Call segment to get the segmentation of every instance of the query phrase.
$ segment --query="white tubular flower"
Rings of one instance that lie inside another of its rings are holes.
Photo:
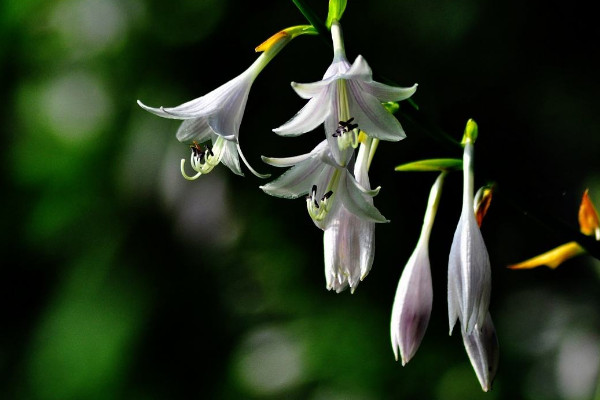
[[[388,222],[385,218],[373,205],[369,200],[378,193],[379,189],[369,190],[360,185],[348,170],[344,167],[340,167],[333,159],[326,141],[322,141],[314,150],[307,154],[286,158],[275,158],[263,157],[263,161],[276,167],[292,167],[274,181],[260,187],[266,193],[274,196],[292,199],[306,195],[307,210],[316,225],[324,230],[338,214],[339,208],[342,206],[351,213],[366,221],[379,222]]]
[[[453,240],[449,257],[448,280],[448,308],[450,331],[450,335],[458,318],[461,323],[461,329],[468,335],[472,333],[476,326],[482,327],[488,310],[491,290],[491,271],[488,253],[474,214],[473,173],[473,143],[475,139],[477,127],[471,119],[467,125],[464,143],[463,168],[464,183],[463,192],[463,205],[460,219]]]
[[[488,311],[486,315],[485,320],[482,326],[476,326],[470,334],[462,333],[464,345],[472,365],[483,390],[486,392],[490,389],[497,370],[499,355],[499,347],[495,328],[490,315]]]
[[[165,118],[185,120],[182,126],[177,133],[177,139],[183,142],[193,140],[200,142],[210,140],[213,146],[224,153],[220,158],[213,149],[215,156],[209,164],[194,162],[195,154],[192,154],[192,168],[199,173],[194,177],[188,177],[183,170],[183,159],[182,163],[182,174],[188,179],[194,179],[202,174],[210,171],[209,165],[222,161],[226,165],[236,174],[243,175],[239,167],[239,156],[251,172],[260,177],[268,177],[257,173],[246,161],[238,145],[239,130],[251,86],[258,75],[265,67],[294,37],[306,33],[311,33],[315,29],[305,26],[290,27],[279,32],[256,49],[263,52],[252,65],[241,74],[223,85],[203,96],[175,107],[167,108],[163,107],[155,108],[147,106],[138,100],[138,104],[145,110]]]
[[[433,291],[428,248],[430,235],[441,196],[441,191],[446,172],[441,172],[431,189],[422,229],[418,242],[402,273],[396,292],[392,313],[390,330],[391,334],[391,341],[396,361],[398,359],[399,352],[403,366],[411,360],[421,343],[430,319],[433,301]]]
[[[324,230],[324,255],[327,290],[334,290],[338,293],[350,286],[352,294],[357,286],[367,275],[372,267],[375,251],[375,222],[361,217],[348,211],[345,206],[341,205],[336,215],[329,220]],[[373,139],[365,136],[365,140],[361,144],[354,169],[354,174],[358,183],[364,188],[370,189],[368,170],[371,154]],[[371,205],[373,205],[373,199],[369,197],[364,198]]]
[[[304,84],[292,82],[292,86],[300,97],[310,100],[291,120],[273,131],[283,136],[296,136],[311,131],[324,122],[326,137],[330,144],[334,158],[341,165],[345,165],[353,152],[348,149],[357,145],[356,137],[359,129],[368,132],[369,136],[383,140],[396,141],[404,138],[405,134],[399,122],[382,106],[381,102],[405,100],[416,92],[417,84],[409,88],[393,87],[372,80],[372,70],[362,56],[358,56],[351,66],[346,58],[341,28],[338,22],[334,21],[331,27],[334,51],[334,58],[321,81]]]

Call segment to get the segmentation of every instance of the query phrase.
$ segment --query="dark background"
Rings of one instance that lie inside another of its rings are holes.
[[[392,223],[377,226],[377,251],[372,271],[353,294],[327,292],[323,271],[322,234],[306,214],[304,202],[269,197],[257,188],[264,182],[248,173],[242,179],[222,167],[192,183],[179,176],[179,161],[190,149],[174,140],[178,122],[159,118],[140,110],[135,101],[170,107],[204,94],[239,74],[255,59],[254,47],[282,28],[306,22],[291,1],[151,0],[100,0],[28,1],[6,0],[0,3],[1,192],[0,203],[2,277],[1,281],[0,398],[13,399],[431,399],[589,399],[595,393],[599,360],[599,262],[590,256],[575,257],[555,270],[510,271],[504,267],[564,243],[565,233],[531,216],[545,213],[577,230],[577,209],[585,187],[600,207],[600,143],[598,25],[592,3],[547,1],[408,0],[350,1],[342,21],[348,58],[364,55],[378,80],[405,86],[420,83],[414,98],[421,112],[398,116],[409,137],[400,143],[381,143],[370,172],[372,186],[383,186],[375,204]],[[459,141],[468,117],[479,123],[475,174],[477,185],[495,181],[499,188],[482,228],[493,266],[492,312],[500,342],[500,366],[492,392],[482,393],[458,335],[447,336],[446,274],[447,256],[460,211],[462,182],[459,172],[448,177],[430,245],[434,287],[434,309],[427,333],[415,358],[405,367],[394,361],[389,336],[389,319],[397,281],[417,239],[433,174],[393,172],[396,165],[423,158],[461,156],[461,150],[432,135],[440,129]],[[251,164],[261,172],[281,172],[261,163],[260,156],[290,156],[310,151],[322,137],[322,129],[297,138],[281,138],[270,131],[295,114],[304,103],[288,84],[319,80],[333,57],[323,38],[305,36],[294,40],[259,76],[252,89],[240,133],[240,143]],[[327,1],[307,1],[325,19]]]

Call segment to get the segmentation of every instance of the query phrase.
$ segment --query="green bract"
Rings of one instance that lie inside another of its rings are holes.
[[[462,160],[458,159],[448,158],[441,158],[439,159],[429,159],[416,161],[400,165],[395,167],[395,171],[419,171],[423,172],[430,171],[446,171],[461,170],[463,164]]]
[[[463,137],[461,143],[461,145],[465,146],[466,142],[469,141],[473,143],[475,143],[476,140],[478,136],[478,126],[476,122],[472,119],[469,119],[466,125]]]
[[[330,29],[334,20],[340,20],[345,10],[347,4],[347,0],[330,0],[329,5],[329,10],[327,18],[325,25]]]

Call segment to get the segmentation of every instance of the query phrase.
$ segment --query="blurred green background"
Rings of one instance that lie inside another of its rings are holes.
[[[411,0],[350,1],[342,22],[349,59],[364,55],[378,80],[391,80],[402,86],[420,83],[415,97],[423,123],[399,116],[409,138],[399,143],[382,143],[371,169],[371,184],[383,186],[375,204],[392,223],[377,226],[377,251],[372,272],[353,294],[327,292],[323,273],[322,234],[306,214],[304,202],[270,198],[257,188],[263,182],[249,174],[242,179],[222,167],[192,183],[179,175],[179,162],[190,150],[174,138],[179,122],[155,117],[136,106],[137,98],[152,106],[173,106],[204,94],[239,74],[256,58],[253,48],[281,28],[306,22],[291,1],[179,0],[3,0],[0,4],[1,256],[0,398],[5,399],[483,399],[588,399],[594,395],[600,359],[599,262],[588,255],[573,259],[555,270],[510,271],[504,267],[563,243],[565,237],[529,215],[543,210],[577,230],[577,208],[585,187],[600,208],[599,27],[592,3],[551,1]],[[438,141],[428,126],[438,127],[459,140],[468,117],[479,122],[476,179],[479,184],[498,182],[500,200],[494,200],[482,228],[493,265],[492,313],[498,332],[501,354],[498,375],[491,393],[482,393],[458,335],[448,336],[446,301],[446,259],[460,211],[461,175],[449,176],[430,244],[435,294],[433,316],[420,350],[406,368],[394,361],[389,338],[389,318],[397,280],[417,240],[433,175],[393,172],[394,165],[428,157],[460,157],[460,150]],[[308,152],[322,137],[321,129],[298,138],[281,138],[270,131],[295,114],[303,104],[288,83],[319,80],[332,59],[329,47],[318,37],[301,37],[292,42],[259,76],[251,92],[239,139],[248,160],[261,172],[281,173],[260,162],[260,155],[287,156]],[[324,19],[327,1],[307,1]]]

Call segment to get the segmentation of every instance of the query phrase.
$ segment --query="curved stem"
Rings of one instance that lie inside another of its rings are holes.
[[[327,29],[325,25],[317,16],[307,4],[302,0],[292,0],[292,1],[307,20],[311,24],[314,26],[318,33],[324,37],[327,37]]]

